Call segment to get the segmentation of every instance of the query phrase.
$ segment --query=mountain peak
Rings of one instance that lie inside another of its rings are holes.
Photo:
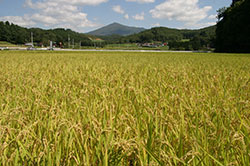
[[[123,25],[117,22],[114,22],[108,25]]]
[[[118,35],[125,36],[133,34],[138,33],[145,30],[146,29],[142,28],[126,26],[116,22],[112,23],[108,25],[93,31],[89,32],[88,34],[94,35],[97,36],[101,36]]]

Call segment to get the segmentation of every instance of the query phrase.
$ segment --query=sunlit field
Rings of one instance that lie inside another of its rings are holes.
[[[207,166],[212,165],[227,166],[231,165],[250,166],[250,55],[245,54],[183,53],[147,53],[117,52],[53,52],[1,51],[0,56],[0,165],[61,165],[74,165],[133,166],[178,165]]]

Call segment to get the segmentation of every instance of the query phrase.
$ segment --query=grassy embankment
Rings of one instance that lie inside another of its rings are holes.
[[[135,53],[55,52],[26,52],[2,51],[0,57],[0,165],[146,165],[241,165],[250,166],[250,55],[222,54],[166,53]]]
[[[0,41],[0,47],[15,47],[17,46],[8,42],[2,41]]]
[[[158,47],[143,47],[136,45],[138,44],[133,43],[131,44],[109,44],[104,47],[104,49],[115,50],[169,50],[169,47],[168,46]]]

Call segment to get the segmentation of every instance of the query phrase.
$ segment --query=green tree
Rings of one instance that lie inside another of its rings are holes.
[[[223,12],[220,12],[218,17],[221,18],[217,24],[216,37],[216,51],[219,52],[250,52],[250,0],[235,0],[231,3],[233,4]]]

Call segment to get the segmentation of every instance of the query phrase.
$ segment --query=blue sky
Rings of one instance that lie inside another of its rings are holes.
[[[148,28],[159,26],[164,26],[174,28],[181,28],[196,29],[216,24],[216,12],[218,9],[231,4],[231,0],[0,0],[0,21],[9,21],[24,27],[38,27],[47,29],[54,28],[69,28],[79,32],[87,32],[108,24],[115,22],[127,25]]]

